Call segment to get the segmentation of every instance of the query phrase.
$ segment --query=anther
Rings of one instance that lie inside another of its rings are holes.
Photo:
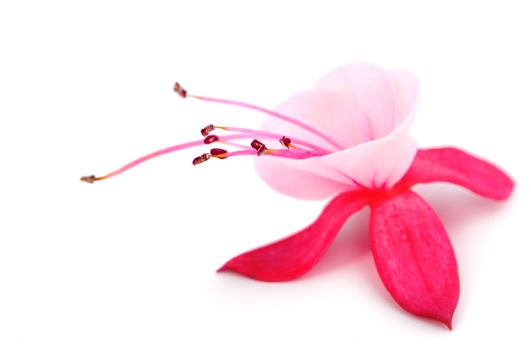
[[[91,183],[91,184],[95,182],[96,181],[96,177],[95,175],[92,175],[88,176],[84,176],[79,179],[84,182]]]
[[[193,159],[193,164],[194,166],[202,163],[205,162],[210,159],[210,155],[209,153],[205,153]]]
[[[225,150],[220,148],[214,148],[210,150],[210,155],[215,156],[213,157],[218,157],[222,156],[227,153],[229,152]]]
[[[205,143],[203,144],[209,144],[219,141],[219,137],[215,135],[210,135],[206,137],[203,142]]]
[[[187,92],[177,81],[174,85],[174,92],[175,92],[180,95],[180,96],[184,98],[187,97]]]
[[[201,132],[202,136],[208,136],[211,132],[215,130],[215,129],[214,125],[210,124],[211,125],[208,125],[202,129],[201,128]]]
[[[251,142],[251,147],[257,151],[257,155],[260,156],[264,154],[267,150],[267,147],[261,142],[255,139]]]
[[[279,140],[280,144],[289,149],[291,145],[291,139],[285,136],[284,136]]]

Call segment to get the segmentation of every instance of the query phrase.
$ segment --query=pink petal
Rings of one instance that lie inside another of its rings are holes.
[[[305,169],[325,177],[333,179],[340,178],[356,182],[364,187],[373,189],[390,188],[402,178],[409,168],[417,151],[416,142],[407,134],[398,134],[361,144],[357,146],[325,156],[307,159],[293,165],[298,169]]]
[[[455,148],[441,148],[433,149],[419,150],[413,163],[410,169],[398,185],[408,188],[418,183],[424,183],[441,181],[453,183],[464,187],[478,194],[492,199],[501,200],[508,198],[512,191],[514,183],[510,177],[497,167],[489,163]]]
[[[299,160],[268,157],[264,156],[256,158],[255,164],[259,175],[273,188],[287,195],[303,199],[321,199],[348,189],[371,188],[390,188],[396,184],[408,170],[415,156],[417,150],[415,141],[406,134],[398,134],[358,145],[342,151],[323,156]]]
[[[319,217],[308,227],[288,237],[273,243],[240,255],[232,259],[218,270],[225,271],[230,270],[255,279],[265,281],[286,281],[299,277],[313,267],[325,252],[346,220],[354,213],[362,209],[369,200],[368,194],[361,192],[348,192],[340,195],[333,199],[325,208]]]
[[[350,99],[339,93],[323,90],[314,89],[300,92],[290,97],[279,106],[275,110],[305,123],[319,130],[332,138],[344,148],[350,147],[374,138],[369,120],[353,99]],[[325,148],[333,149],[327,142],[307,131],[281,120],[273,118],[269,118],[262,124],[261,129],[305,140]]]
[[[351,184],[329,179],[303,170],[299,170],[289,166],[288,164],[297,160],[289,160],[287,166],[285,161],[270,157],[263,157],[255,158],[255,164],[257,172],[262,179],[273,189],[283,194],[293,197],[305,200],[318,200],[327,198],[333,195],[352,190],[358,187]]]
[[[457,265],[452,246],[443,226],[436,214],[426,202],[412,192],[406,192],[372,203],[372,209],[370,226],[371,234],[371,245],[376,266],[383,283],[397,303],[410,313],[420,316],[427,317],[443,322],[451,329],[452,316],[456,307],[459,295],[459,283]]]
[[[390,188],[400,180],[410,166],[416,152],[416,143],[406,134],[413,119],[418,91],[418,81],[411,73],[401,70],[387,72],[376,66],[368,64],[356,64],[340,68],[325,76],[317,85],[316,89],[299,93],[286,101],[276,110],[301,120],[331,136],[347,149],[325,156],[302,160],[296,160],[266,157],[256,158],[256,167],[259,174],[271,187],[287,195],[302,199],[322,199],[349,189],[353,190],[361,187],[376,188]],[[263,125],[262,129],[288,136],[297,137],[332,150],[328,144],[317,137],[297,127],[277,119],[269,118]],[[386,136],[375,140],[378,136]]]
[[[407,132],[413,120],[416,109],[417,102],[419,91],[419,82],[415,75],[403,69],[395,69],[388,72],[392,78],[396,90],[397,98],[397,118],[399,123],[402,123],[392,132]]]
[[[382,68],[372,64],[362,63],[357,63],[344,66],[334,70],[326,75],[318,81],[315,88],[332,91],[342,95],[347,99],[352,100],[358,105],[369,121],[372,137],[374,139],[382,137],[386,135],[396,128],[400,122],[397,113],[397,91],[393,80],[388,72]]]

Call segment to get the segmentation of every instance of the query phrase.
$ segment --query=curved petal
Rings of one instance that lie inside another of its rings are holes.
[[[414,158],[417,151],[416,143],[408,134],[399,134],[364,143],[348,149],[325,156],[317,157],[303,160],[295,165],[299,169],[304,168],[315,172],[332,179],[336,178],[338,174],[343,176],[366,188],[378,189],[385,188],[390,188],[399,181],[409,168]]]
[[[344,149],[329,155],[299,160],[264,157],[256,158],[256,167],[259,174],[271,187],[287,195],[303,199],[322,199],[348,189],[367,188],[389,188],[396,184],[410,166],[416,152],[416,145],[412,138],[406,135],[414,115],[418,90],[418,82],[415,76],[404,70],[395,70],[387,72],[380,67],[370,64],[355,64],[342,67],[328,74],[317,83],[315,89],[297,94],[279,106],[278,111],[300,120],[334,138]],[[306,140],[319,146],[330,149],[330,145],[314,135],[296,126],[274,118],[268,118],[261,129]]]
[[[398,186],[402,186],[408,188],[418,183],[425,183],[441,181],[453,183],[464,187],[482,196],[497,200],[502,200],[508,198],[511,193],[514,186],[513,180],[501,170],[495,166],[460,150],[455,148],[440,148],[434,149],[419,150],[411,167],[404,177],[400,182]]]
[[[307,200],[318,200],[327,198],[335,194],[353,190],[355,188],[350,184],[328,179],[310,172],[293,168],[276,158],[270,157],[257,157],[255,160],[255,166],[258,174],[271,188],[283,194],[296,198]],[[297,160],[289,160],[293,162]]]
[[[430,318],[443,322],[451,329],[451,321],[459,296],[459,283],[457,265],[452,246],[443,226],[436,214],[426,202],[412,192],[406,192],[372,203],[370,228],[371,236],[371,247],[378,272],[385,286],[399,305],[409,312],[416,315]]]
[[[404,69],[396,69],[388,72],[393,80],[397,96],[397,117],[398,123],[402,123],[393,132],[406,132],[411,124],[416,110],[419,91],[419,82],[415,75]]]
[[[297,160],[274,157],[256,157],[255,162],[257,171],[264,181],[277,190],[287,195],[303,199],[321,199],[337,193],[346,188],[354,189],[365,188],[391,188],[402,178],[409,168],[417,151],[415,140],[406,134],[390,136],[361,144],[342,151],[323,156]],[[309,188],[306,184],[310,184]]]
[[[313,267],[326,251],[344,223],[351,215],[364,207],[370,199],[366,193],[354,191],[342,194],[333,199],[325,208],[317,220],[306,228],[288,237],[276,242],[240,255],[232,259],[218,270],[225,271],[229,270],[261,281],[286,281],[299,277]]]
[[[382,68],[373,64],[363,63],[357,63],[340,67],[327,74],[317,82],[316,88],[332,91],[343,95],[345,99],[352,99],[366,115],[370,123],[372,132],[373,139],[379,138],[384,136],[391,132],[399,123],[397,112],[397,91],[393,80],[388,72]]]
[[[373,139],[372,131],[367,116],[362,112],[353,99],[347,99],[344,95],[329,91],[313,89],[295,94],[278,106],[275,110],[291,117],[302,121],[329,136],[344,148],[350,147],[369,140]],[[317,136],[297,126],[275,118],[269,118],[262,125],[260,129],[302,139],[324,148],[331,149],[330,145]]]

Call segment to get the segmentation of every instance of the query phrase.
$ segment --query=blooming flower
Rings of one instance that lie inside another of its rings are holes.
[[[449,328],[459,295],[458,269],[453,249],[444,227],[431,207],[410,189],[416,184],[442,181],[460,185],[482,196],[496,200],[506,199],[512,191],[513,181],[495,166],[455,148],[418,149],[408,130],[414,117],[418,91],[418,80],[409,72],[402,70],[385,70],[372,64],[352,64],[335,70],[321,78],[313,89],[293,95],[274,111],[241,102],[188,94],[178,83],[174,90],[182,96],[258,110],[269,116],[258,131],[239,127],[209,125],[201,130],[203,139],[166,148],[140,158],[102,177],[86,176],[81,179],[90,183],[115,176],[153,157],[183,149],[208,144],[221,143],[237,150],[231,151],[216,147],[194,159],[192,164],[197,165],[213,158],[223,159],[243,155],[254,155],[258,174],[275,190],[300,199],[322,199],[334,196],[317,219],[307,227],[283,239],[237,256],[222,266],[219,271],[232,271],[261,281],[287,281],[297,278],[312,268],[324,254],[347,219],[365,206],[371,206],[370,241],[376,267],[383,283],[397,303],[410,313],[444,322]],[[271,148],[272,140],[280,142],[280,148]],[[224,136],[215,135],[215,131],[227,132]],[[238,142],[247,139],[252,141],[247,145]]]

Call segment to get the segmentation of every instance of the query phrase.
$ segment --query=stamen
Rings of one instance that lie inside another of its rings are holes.
[[[110,178],[119,175],[128,170],[144,162],[156,157],[166,154],[181,150],[195,147],[204,145],[204,140],[196,140],[198,141],[187,142],[189,143],[180,144],[172,146],[150,153],[135,160],[125,165],[118,169],[111,172],[104,176],[98,177],[93,175],[81,177],[80,180],[88,183],[92,183]],[[237,134],[235,135],[228,135],[224,137],[224,141],[225,140],[249,139],[249,136],[244,134]]]
[[[284,136],[279,140],[280,144],[289,149],[291,147],[292,147],[291,143],[291,139],[285,136]]]
[[[207,136],[215,129],[214,125],[210,124],[211,125],[207,125],[205,128],[201,129],[201,132],[202,136]]]
[[[185,90],[183,97],[187,96],[188,97],[210,102],[237,106],[250,109],[264,113],[292,124],[297,126],[317,136],[331,145],[338,149],[343,149],[343,147],[332,139],[331,137],[312,127],[298,120],[275,111],[267,109],[263,107],[258,106],[243,102],[231,100],[209,97],[194,95],[187,94]],[[181,90],[180,85],[176,84]],[[183,95],[177,91],[181,96]]]
[[[317,146],[313,144],[297,138],[288,138],[285,136],[270,132],[245,128],[226,126],[214,126],[214,128],[223,130],[228,131],[232,131],[239,132],[247,134],[252,137],[256,137],[257,136],[261,137],[274,139],[278,140],[279,138],[283,138],[285,137],[291,141],[299,145],[315,150],[322,152],[324,154],[330,153],[330,151],[321,147]]]
[[[193,159],[193,165],[195,166],[204,162],[205,162],[210,159],[210,155],[209,153],[205,153]]]
[[[204,144],[209,144],[219,141],[219,137],[215,135],[211,135],[207,136],[204,140]]]
[[[260,156],[264,154],[268,150],[264,143],[261,142],[255,139],[251,142],[251,147],[257,151],[257,155]]]
[[[172,146],[147,154],[111,172],[104,176],[98,177],[94,175],[84,176],[79,179],[84,182],[91,183],[116,176],[150,159],[166,154],[185,149],[218,142],[237,147],[244,149],[232,152],[218,148],[211,149],[210,153],[205,153],[193,159],[193,165],[198,165],[213,157],[224,159],[231,156],[242,155],[269,155],[297,159],[301,159],[329,154],[329,150],[302,140],[265,131],[231,127],[221,127],[210,124],[200,130],[204,139]],[[190,97],[206,101],[237,106],[261,112],[297,126],[317,136],[337,149],[343,148],[327,135],[312,127],[300,121],[275,111],[243,102],[194,95],[190,95],[177,81],[172,89],[183,98]],[[251,148],[229,140],[248,139],[255,137],[274,139],[278,140],[287,150],[268,149],[265,144],[255,139],[251,143]],[[216,129],[240,132],[240,134],[226,135],[221,138],[216,135],[209,135]],[[300,148],[299,145],[307,148]]]
[[[183,98],[187,97],[187,92],[177,81],[174,85],[174,91],[178,94]]]
[[[218,142],[244,149],[239,151],[229,152],[223,149],[212,149],[210,154],[204,154],[193,159],[193,165],[198,165],[208,160],[211,156],[222,159],[238,155],[269,155],[295,159],[301,159],[329,154],[329,151],[320,147],[299,139],[291,138],[264,131],[241,128],[229,127],[219,127],[211,124],[201,130],[201,132],[205,137],[204,139],[176,145],[161,149],[143,156],[111,172],[104,176],[98,177],[94,175],[84,176],[79,179],[84,182],[92,183],[116,176],[150,159],[166,154],[185,149]],[[289,149],[285,150],[270,150],[261,142],[255,138],[251,144],[252,150],[247,146],[232,142],[230,140],[247,139],[252,137],[257,136],[279,140]],[[209,135],[215,128],[230,131],[237,131],[242,132],[239,134],[226,135],[221,138],[216,135]],[[177,83],[174,90],[182,96],[187,96],[186,91]],[[292,141],[302,146],[310,148],[309,150],[296,147]]]
[[[195,141],[186,143],[172,146],[156,151],[141,157],[110,173],[104,176],[100,177],[91,177],[93,176],[86,177],[82,177],[81,180],[87,182],[87,179],[93,182],[88,182],[90,183],[110,178],[118,175],[124,172],[137,165],[155,157],[180,150],[199,146],[204,144],[202,140]]]
[[[299,159],[304,159],[316,156],[314,152],[310,151],[301,151],[281,149],[266,149],[263,153],[264,156],[271,156],[284,158]],[[211,153],[212,156],[222,159],[226,159],[230,157],[247,155],[245,156],[257,156],[257,151],[250,149],[242,150],[224,153],[219,156],[215,156]]]
[[[244,150],[229,152],[224,153],[219,156],[214,156],[221,159],[225,159],[231,157],[243,155],[250,155],[255,156],[256,154],[257,153],[253,150],[247,149],[249,150]]]
[[[267,149],[265,153],[265,154],[275,156],[282,157],[286,157],[296,159],[302,159],[319,156],[323,155],[321,154],[317,154],[313,151],[309,150],[305,150],[281,149]]]
[[[210,155],[213,155],[211,156],[219,158],[223,159],[224,157],[222,156],[230,152],[220,148],[214,148],[210,150]]]

